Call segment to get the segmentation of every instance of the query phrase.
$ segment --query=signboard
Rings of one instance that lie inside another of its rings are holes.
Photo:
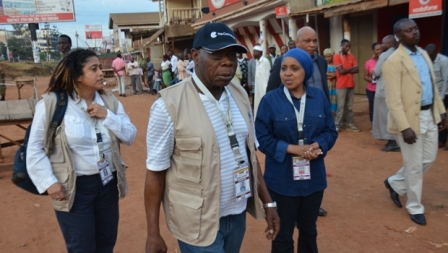
[[[286,6],[275,7],[276,18],[281,18],[288,17],[288,11]]]
[[[441,15],[442,13],[442,0],[410,0],[409,3],[409,17],[410,19],[426,17]]]
[[[211,13],[212,12],[223,7],[240,2],[242,1],[240,0],[208,0],[209,5],[209,9]]]
[[[0,0],[0,24],[36,23],[70,21],[75,21],[74,7],[73,0],[36,0],[32,1],[16,0]]]
[[[91,47],[102,47],[103,41],[102,30],[102,26],[100,25],[85,25],[85,33],[86,41],[90,48]]]
[[[332,4],[347,2],[352,2],[352,0],[316,0],[316,2],[315,2],[317,7],[320,6],[322,6]]]

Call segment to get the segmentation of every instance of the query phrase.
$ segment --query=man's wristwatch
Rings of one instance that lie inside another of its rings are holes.
[[[277,204],[275,201],[271,203],[266,203],[262,206],[265,208],[275,208],[276,210],[277,206]]]

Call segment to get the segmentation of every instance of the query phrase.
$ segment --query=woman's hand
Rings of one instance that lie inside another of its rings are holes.
[[[89,114],[91,118],[95,118],[105,119],[107,116],[107,109],[106,109],[102,106],[98,104],[90,104],[92,105],[88,106],[87,110],[86,110],[88,114]]]
[[[66,195],[65,188],[58,182],[53,184],[47,189],[47,191],[48,195],[54,200],[60,201],[65,200],[66,200]]]

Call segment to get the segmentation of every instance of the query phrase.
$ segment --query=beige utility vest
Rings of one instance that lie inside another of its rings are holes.
[[[201,246],[209,246],[214,242],[219,229],[220,197],[220,152],[214,129],[191,77],[176,85],[165,89],[160,93],[174,124],[175,145],[171,160],[171,167],[167,170],[166,181],[163,203],[168,228],[172,235],[182,241],[192,245]],[[262,220],[265,216],[261,201],[258,196],[258,177],[257,173],[259,166],[255,151],[255,137],[249,101],[245,90],[231,82],[227,87],[232,95],[246,123],[249,133],[246,145],[250,159],[251,169],[251,178],[253,197],[248,200],[247,211],[254,217]]]
[[[61,201],[51,200],[51,202],[55,210],[69,212],[74,202],[76,190],[76,176],[73,159],[70,149],[69,149],[65,133],[65,125],[64,120],[56,131],[56,135],[54,139],[54,143],[53,154],[49,149],[49,142],[53,140],[48,134],[44,140],[44,149],[51,162],[53,172],[58,181],[64,186],[66,193],[66,200]],[[109,130],[109,134],[111,138],[112,142],[111,146],[113,154],[112,161],[117,171],[119,197],[122,198],[128,193],[128,189],[126,177],[126,172],[127,166],[121,158],[119,145],[119,140],[112,131]],[[55,93],[49,93],[42,96],[44,100],[46,112],[45,129],[49,129],[54,112],[55,112],[57,100]],[[118,107],[118,100],[111,94],[105,94],[100,96],[108,109],[115,113]]]

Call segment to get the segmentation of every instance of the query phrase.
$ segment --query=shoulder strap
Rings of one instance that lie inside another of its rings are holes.
[[[66,91],[53,91],[53,92],[56,96],[57,99],[56,104],[55,111],[48,129],[47,138],[50,138],[48,150],[49,154],[53,154],[54,143],[54,139],[57,127],[61,125],[63,119],[67,108],[68,102],[68,96]]]

